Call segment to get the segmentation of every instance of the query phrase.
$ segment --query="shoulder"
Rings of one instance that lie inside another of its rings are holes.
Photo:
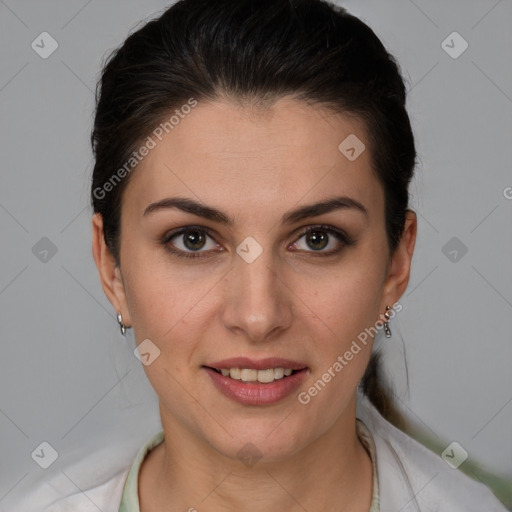
[[[71,463],[57,469],[52,475],[48,475],[44,481],[32,486],[31,492],[26,496],[25,501],[18,507],[25,512],[99,512],[118,512],[124,500],[139,501],[136,496],[137,478],[141,462],[149,451],[163,440],[163,430],[153,434],[137,449],[132,443],[128,444],[121,442],[110,446],[106,446],[100,451],[83,456]]]
[[[400,430],[384,419],[366,397],[358,393],[357,415],[365,424],[373,436],[376,447],[380,497],[380,512],[394,512],[398,510],[405,512],[419,511],[424,512],[482,512],[506,512],[506,508],[501,503],[485,485],[472,479],[457,469],[453,469],[442,458]]]
[[[21,505],[25,512],[96,512],[100,511],[105,512],[117,512],[120,504],[124,485],[129,471],[128,467],[101,481],[91,485],[81,486],[79,482],[85,477],[83,469],[79,479],[70,480],[70,474],[66,470],[55,475],[50,479],[36,486]]]
[[[108,479],[104,482],[89,488],[82,490],[78,490],[72,494],[53,503],[44,508],[44,512],[73,512],[77,511],[84,512],[97,512],[99,508],[102,512],[117,511],[120,504],[124,485],[128,472],[129,468],[126,469]]]
[[[31,480],[24,485],[23,498],[18,500],[15,511],[32,512],[95,512],[99,510],[103,512],[118,511],[122,496],[124,485],[135,455],[139,448],[131,441],[121,439],[117,442],[107,443],[99,448],[90,448],[84,441],[84,447],[74,452],[67,452],[63,450],[55,464],[42,472],[34,472],[25,480]]]

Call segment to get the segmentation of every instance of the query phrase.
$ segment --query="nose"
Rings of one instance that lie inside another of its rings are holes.
[[[275,338],[290,326],[292,317],[292,294],[287,286],[285,277],[273,260],[272,250],[263,250],[260,256],[252,262],[248,262],[237,254],[234,259],[232,272],[227,273],[221,317],[225,327],[239,336],[243,336],[250,342],[256,343]]]

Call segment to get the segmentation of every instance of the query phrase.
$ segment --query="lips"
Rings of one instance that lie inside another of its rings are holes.
[[[307,368],[307,365],[296,361],[277,357],[273,357],[256,360],[245,357],[237,357],[209,363],[203,365],[217,370],[234,368],[262,370],[273,368],[287,368],[293,370],[301,370]]]
[[[308,367],[300,362],[282,358],[275,357],[256,360],[244,357],[237,357],[213,362],[203,366],[216,388],[224,395],[232,400],[245,405],[267,405],[275,403],[287,397],[299,387],[309,373]],[[258,379],[271,368],[280,374],[286,369],[285,375],[279,375],[277,380],[266,379],[260,380],[253,380],[254,374],[258,374]],[[228,369],[232,372],[239,369],[234,378],[225,374]],[[244,379],[244,374],[249,377],[249,381]]]

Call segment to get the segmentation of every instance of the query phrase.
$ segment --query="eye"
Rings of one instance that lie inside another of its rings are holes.
[[[204,258],[209,256],[207,253],[216,249],[221,251],[225,250],[214,240],[212,232],[208,229],[200,226],[186,226],[168,234],[160,241],[167,251],[181,258]],[[313,253],[319,253],[314,256],[329,256],[341,252],[344,247],[354,245],[355,241],[347,235],[344,231],[332,226],[319,225],[309,227],[301,233],[298,239],[291,246],[293,251],[297,250]],[[305,243],[300,242],[303,238]]]
[[[179,229],[165,236],[162,242],[166,249],[179,257],[188,258],[205,257],[203,253],[220,247],[214,240],[209,230],[203,227],[195,226],[188,226]],[[212,240],[208,243],[208,239]]]
[[[321,225],[308,227],[299,237],[298,241],[293,243],[292,246],[300,250],[304,250],[307,252],[315,252],[322,253],[318,255],[326,256],[339,253],[345,246],[351,246],[355,243],[344,231],[330,226]],[[299,242],[303,239],[303,243]]]

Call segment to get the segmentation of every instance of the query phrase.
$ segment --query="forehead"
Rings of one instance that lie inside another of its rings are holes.
[[[352,196],[366,205],[369,210],[383,206],[382,189],[371,168],[370,152],[364,123],[357,118],[336,114],[287,98],[279,100],[269,108],[245,106],[226,101],[200,102],[188,114],[180,116],[178,123],[160,135],[161,140],[151,133],[155,145],[137,166],[124,194],[123,206],[141,215],[148,203],[176,195],[191,197],[211,205],[232,205],[238,209],[232,213],[242,215],[257,211],[274,212],[280,216],[287,206],[306,203],[334,195]]]

